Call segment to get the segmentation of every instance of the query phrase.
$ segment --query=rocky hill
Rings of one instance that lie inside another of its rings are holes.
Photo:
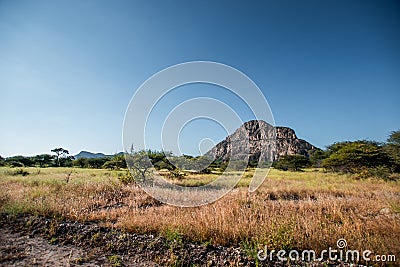
[[[292,155],[297,154],[309,156],[309,151],[317,149],[317,148],[306,141],[298,138],[297,137],[293,129],[286,127],[274,127],[266,122],[261,120],[253,120],[245,123],[240,127],[231,135],[216,145],[210,152],[215,159],[219,159],[223,161],[228,161],[231,157],[235,160],[241,160],[249,153],[249,161],[258,160],[262,156],[266,160],[270,162],[271,158],[274,162],[284,155]],[[266,153],[261,155],[262,148]],[[249,145],[247,146],[246,138],[248,138]]]

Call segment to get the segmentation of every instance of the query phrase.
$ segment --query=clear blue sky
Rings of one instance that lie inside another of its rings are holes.
[[[122,126],[125,110],[134,92],[148,77],[169,66],[187,61],[202,60],[216,61],[230,65],[247,74],[260,88],[271,106],[276,124],[294,128],[299,136],[322,148],[336,141],[362,139],[384,141],[390,132],[400,128],[400,1],[394,1],[205,1],[34,1],[0,0],[0,156],[47,154],[52,148],[60,146],[75,154],[82,150],[97,152],[114,153],[122,150]],[[215,139],[224,137],[217,128]],[[190,136],[190,131],[184,134]]]

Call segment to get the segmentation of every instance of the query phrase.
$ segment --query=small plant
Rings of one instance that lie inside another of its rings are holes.
[[[117,178],[117,179],[125,185],[132,183],[136,182],[135,181],[135,180],[130,171],[128,170],[127,170],[123,173],[118,173]]]
[[[74,263],[79,265],[83,263],[84,263],[84,259],[82,257],[78,257],[74,259],[73,262]]]
[[[269,237],[268,243],[268,247],[274,248],[278,248],[286,250],[291,250],[293,247],[293,228],[294,222],[290,222],[286,223],[283,223],[274,227],[273,231]]]
[[[110,263],[113,267],[120,267],[124,266],[122,260],[122,258],[118,255],[111,255],[113,256],[109,256],[108,259]]]
[[[49,243],[53,245],[57,243],[58,241],[57,237],[52,237],[49,241]]]
[[[213,240],[211,237],[210,239],[202,242],[203,245],[207,247],[208,247],[212,246],[213,242]]]
[[[188,174],[186,174],[177,168],[176,169],[170,170],[169,174],[170,174],[169,176],[173,179],[181,180]]]
[[[108,251],[112,251],[114,249],[114,245],[110,242],[111,243],[107,243],[106,246],[106,250]]]
[[[175,247],[177,245],[181,245],[183,242],[183,236],[179,231],[175,230],[167,229],[165,233],[165,237],[167,242],[167,244],[165,244],[171,248]]]
[[[100,232],[96,232],[98,233],[93,234],[91,238],[92,241],[95,241],[100,238],[100,234],[101,236]]]
[[[391,210],[395,213],[400,213],[400,204],[393,202],[391,204],[390,202]]]
[[[256,263],[257,266],[258,264],[258,259],[257,254],[259,250],[258,246],[253,240],[249,239],[246,239],[240,243],[240,246],[246,254],[250,259],[255,261]]]
[[[366,168],[366,167],[354,170],[356,180],[357,179],[376,178],[386,180],[393,180],[389,177],[391,176],[391,172],[389,168],[385,166],[376,166],[378,167],[370,168]]]

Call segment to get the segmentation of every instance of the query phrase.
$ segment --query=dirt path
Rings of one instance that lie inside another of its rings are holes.
[[[27,235],[13,232],[13,230],[7,227],[0,229],[0,266],[67,266],[76,265],[73,263],[79,263],[80,259],[87,258],[86,253],[81,249],[71,245],[51,245],[48,241],[41,237],[30,237]],[[86,262],[80,266],[99,266],[94,262]]]
[[[48,239],[42,236],[43,230],[39,224],[38,226],[21,228],[21,221],[16,221],[14,225],[8,221],[1,220],[0,227],[0,266],[93,266],[160,266],[146,259],[127,257],[104,253],[102,247],[90,246],[77,246],[73,244],[66,244],[67,239],[59,243],[56,239]],[[59,235],[60,240],[66,237]]]

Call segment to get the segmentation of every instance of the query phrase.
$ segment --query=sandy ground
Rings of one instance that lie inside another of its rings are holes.
[[[40,237],[29,237],[29,235],[13,232],[12,229],[2,228],[4,229],[0,229],[0,266],[72,266],[79,262],[79,259],[88,257],[86,252],[79,248],[69,245],[52,245],[46,240]],[[79,266],[100,266],[94,262],[93,262],[85,262]]]

